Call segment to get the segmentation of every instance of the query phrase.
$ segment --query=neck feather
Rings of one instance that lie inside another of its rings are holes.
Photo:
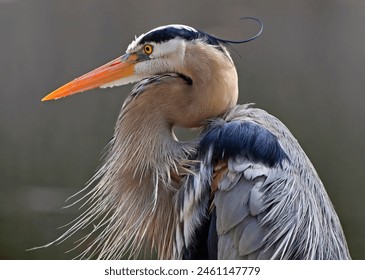
[[[127,252],[132,259],[143,253],[148,254],[152,252],[142,251],[147,248],[157,249],[158,259],[173,259],[173,239],[177,216],[175,212],[175,196],[179,188],[179,178],[189,171],[184,166],[184,162],[194,151],[193,145],[189,143],[181,143],[175,140],[171,127],[159,110],[158,103],[155,98],[145,98],[152,92],[145,92],[138,96],[134,96],[132,100],[128,100],[122,110],[117,122],[114,136],[109,146],[109,150],[105,162],[94,178],[93,182],[98,181],[88,195],[88,200],[91,206],[79,219],[74,225],[71,231],[76,231],[102,217],[102,221],[93,228],[92,232],[99,235],[85,252],[85,256],[90,256],[94,254],[103,259],[114,259],[123,257]]]

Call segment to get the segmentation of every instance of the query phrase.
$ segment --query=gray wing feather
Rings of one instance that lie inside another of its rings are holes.
[[[239,254],[242,256],[248,255],[253,253],[257,250],[261,248],[263,244],[264,236],[263,232],[261,228],[257,219],[253,218],[250,222],[248,222],[243,232],[239,241]]]
[[[248,207],[250,211],[251,215],[256,216],[261,213],[265,206],[263,198],[263,192],[261,191],[262,183],[263,182],[257,182],[252,188],[250,194],[250,198]]]
[[[215,196],[214,201],[217,211],[217,233],[220,235],[225,233],[242,221],[249,213],[249,209],[245,206],[248,202],[250,193],[244,188],[235,188],[233,191],[232,188],[225,188],[218,192]],[[242,209],[238,214],[237,209]],[[233,185],[237,187],[237,183]],[[241,199],[236,199],[238,197]]]
[[[239,257],[237,247],[235,243],[234,244],[233,232],[230,232],[220,236],[220,239],[218,243],[218,259],[222,259],[229,260],[239,259]]]
[[[266,257],[263,251],[266,229],[262,225],[262,219],[263,215],[259,215],[265,210],[263,195],[264,197],[263,187],[268,176],[271,170],[263,165],[255,164],[241,158],[241,162],[237,157],[235,160],[230,160],[228,165],[231,182],[237,182],[234,186],[230,185],[228,189],[224,183],[222,189],[220,184],[214,198],[214,204],[216,208],[217,218],[217,232],[219,237],[218,246],[219,250],[218,257],[223,259],[231,253],[226,252],[227,249],[236,251],[234,255],[235,259],[255,259],[259,257]],[[234,243],[234,247],[226,245]],[[235,175],[239,180],[233,179]],[[224,178],[221,182],[226,182]]]

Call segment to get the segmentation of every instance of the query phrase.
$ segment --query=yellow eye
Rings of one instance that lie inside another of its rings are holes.
[[[148,55],[150,55],[153,51],[153,46],[149,44],[145,44],[147,45],[144,45],[144,52]]]

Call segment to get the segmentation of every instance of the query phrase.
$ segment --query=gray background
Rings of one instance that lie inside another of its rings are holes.
[[[265,22],[264,34],[257,40],[248,44],[235,46],[232,55],[239,71],[240,103],[252,102],[280,118],[294,134],[312,161],[321,177],[341,219],[353,258],[365,259],[364,181],[365,93],[365,1],[315,0],[286,0],[268,1],[248,0],[226,1],[187,1],[45,0],[0,0],[0,220],[0,259],[66,259],[74,257],[73,253],[63,254],[73,245],[69,242],[55,247],[27,252],[27,248],[44,244],[56,238],[64,230],[56,229],[76,216],[77,207],[64,209],[66,198],[82,188],[98,167],[103,148],[112,136],[114,124],[123,102],[132,86],[88,92],[54,102],[41,103],[40,99],[51,91],[72,79],[122,54],[133,37],[163,24],[183,23],[227,39],[239,39],[251,36],[258,29],[253,23],[237,20],[243,16],[257,16]],[[189,137],[180,132],[180,137]]]

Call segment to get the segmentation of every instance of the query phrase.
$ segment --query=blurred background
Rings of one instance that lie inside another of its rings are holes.
[[[176,0],[172,1],[62,0],[0,0],[0,259],[69,259],[75,256],[73,252],[65,254],[72,246],[71,242],[33,251],[25,251],[34,246],[43,245],[57,238],[65,230],[58,228],[77,216],[77,207],[62,209],[67,198],[82,188],[98,167],[103,148],[112,136],[115,122],[122,104],[132,86],[102,90],[98,90],[51,102],[41,103],[40,99],[51,91],[76,77],[121,55],[135,36],[158,26],[173,23],[183,23],[227,39],[237,40],[249,37],[257,31],[257,24],[237,19],[244,16],[254,16],[262,19],[265,25],[263,36],[253,42],[235,46],[232,55],[239,71],[240,103],[252,102],[281,119],[297,138],[316,168],[323,181],[341,220],[353,259],[365,259],[365,213],[364,209],[365,125],[365,1],[359,0],[344,1],[338,0],[282,0],[272,1],[242,0],[218,1]],[[180,138],[189,137],[180,131]]]

